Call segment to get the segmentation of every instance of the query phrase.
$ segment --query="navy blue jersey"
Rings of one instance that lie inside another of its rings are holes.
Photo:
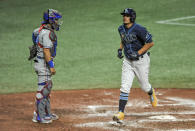
[[[127,29],[124,24],[120,26],[119,26],[118,30],[121,38],[121,41],[124,46],[124,53],[127,58],[129,58],[129,55],[127,55],[132,53],[132,52],[140,50],[145,44],[153,42],[152,41],[152,35],[146,30],[147,29],[138,24],[134,23],[131,27]]]

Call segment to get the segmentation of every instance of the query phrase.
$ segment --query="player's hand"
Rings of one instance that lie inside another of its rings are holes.
[[[50,68],[51,74],[51,75],[55,75],[56,73],[55,68]]]
[[[122,59],[123,58],[122,53],[122,49],[118,49],[118,53],[117,57],[120,59]]]

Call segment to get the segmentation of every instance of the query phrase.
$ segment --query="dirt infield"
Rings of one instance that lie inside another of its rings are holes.
[[[53,91],[51,97],[51,101],[52,111],[59,115],[60,119],[55,121],[50,124],[44,124],[34,123],[31,121],[34,108],[34,97],[35,93],[10,94],[8,95],[0,95],[0,130],[3,131],[12,130],[19,131],[17,130],[27,131],[35,130],[42,131],[60,130],[69,131],[93,131],[95,130],[100,131],[104,131],[108,130],[113,131],[124,131],[135,130],[146,131],[167,130],[180,131],[184,130],[191,131],[195,130],[195,90],[191,89],[156,89],[157,97],[159,101],[158,107],[152,108],[149,102],[148,95],[139,89],[132,89],[130,95],[129,99],[128,104],[125,110],[125,126],[120,127],[112,125],[112,118],[113,114],[117,112],[118,108],[119,89],[95,89],[93,90],[79,90],[57,91]]]

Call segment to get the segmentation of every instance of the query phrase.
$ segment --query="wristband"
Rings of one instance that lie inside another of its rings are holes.
[[[54,63],[51,59],[48,63],[48,64],[50,68],[54,68]]]

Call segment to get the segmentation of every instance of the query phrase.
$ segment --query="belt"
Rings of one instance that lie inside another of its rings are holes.
[[[38,56],[35,57],[39,59],[44,59],[44,57]],[[38,63],[38,60],[36,59],[33,60],[35,61],[33,62]]]
[[[150,52],[145,53],[147,52],[144,53],[139,57],[143,58],[143,55],[148,54],[146,55],[150,56]]]
[[[42,59],[44,59],[44,57],[38,56],[37,57],[37,58]]]
[[[149,57],[150,56],[150,52],[146,52],[144,53],[140,56],[138,58],[132,59],[130,58],[129,60],[133,61],[137,61],[141,59],[139,58],[143,58],[146,53]]]

